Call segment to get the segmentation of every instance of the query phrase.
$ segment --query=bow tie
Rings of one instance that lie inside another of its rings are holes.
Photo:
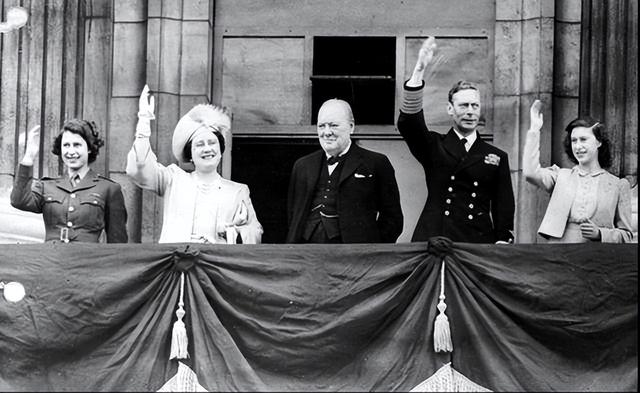
[[[342,156],[332,156],[327,159],[327,165],[332,165],[341,162],[343,159],[344,161],[345,156],[344,155]]]

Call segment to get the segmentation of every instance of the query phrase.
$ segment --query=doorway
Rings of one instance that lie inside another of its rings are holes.
[[[293,138],[275,137],[271,138],[247,137],[237,137],[233,139],[231,174],[232,180],[249,185],[251,199],[258,218],[263,227],[262,243],[285,243],[288,228],[287,221],[287,195],[290,176],[294,164],[297,159],[320,148],[317,138]]]

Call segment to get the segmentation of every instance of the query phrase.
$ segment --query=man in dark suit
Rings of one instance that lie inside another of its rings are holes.
[[[447,110],[455,125],[445,134],[429,131],[426,125],[422,108],[422,101],[424,84],[423,77],[426,67],[433,57],[436,46],[435,39],[431,37],[424,41],[411,77],[404,85],[404,98],[397,125],[411,152],[424,167],[427,185],[428,196],[411,241],[423,241],[433,236],[444,236],[458,242],[483,243],[512,243],[515,205],[507,153],[483,141],[477,131],[481,107],[479,90],[472,83],[464,81],[457,82],[449,92]]]
[[[364,149],[352,142],[350,137],[356,127],[351,108],[347,102],[335,98],[325,102],[318,112],[317,131],[322,149],[301,158],[294,165],[289,186],[287,211],[289,227],[287,238],[287,243],[394,243],[402,231],[403,218],[394,170],[387,157],[382,154]]]

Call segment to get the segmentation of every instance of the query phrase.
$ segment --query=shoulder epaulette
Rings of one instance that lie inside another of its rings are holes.
[[[113,183],[117,183],[115,181],[107,177],[100,174],[97,174],[97,177],[103,179],[107,180]]]

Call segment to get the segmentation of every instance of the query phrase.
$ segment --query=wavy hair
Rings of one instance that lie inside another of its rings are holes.
[[[610,143],[605,133],[606,132],[606,128],[604,124],[588,116],[577,118],[570,122],[565,129],[566,134],[563,142],[564,150],[570,161],[578,165],[578,161],[573,153],[571,139],[572,130],[579,127],[591,128],[595,138],[602,144],[598,149],[598,162],[602,168],[608,168],[611,164]]]
[[[57,156],[61,156],[61,145],[62,135],[67,131],[81,136],[87,144],[88,150],[88,163],[93,163],[96,159],[100,149],[104,144],[104,140],[101,138],[95,122],[79,119],[71,119],[64,123],[60,133],[55,139],[53,143],[52,153]]]

